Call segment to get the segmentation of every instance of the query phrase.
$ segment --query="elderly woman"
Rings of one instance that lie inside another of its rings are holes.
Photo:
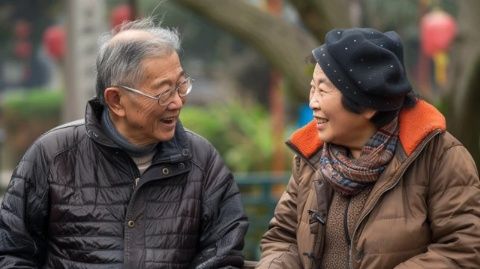
[[[383,33],[373,29],[334,29],[327,33],[324,45],[312,51],[316,63],[310,90],[310,106],[313,111],[314,120],[294,133],[287,143],[295,153],[292,175],[286,190],[279,201],[269,228],[261,242],[262,256],[257,268],[353,268],[357,269],[466,268],[480,268],[480,185],[477,168],[466,148],[447,131],[444,117],[433,106],[415,97],[405,72],[401,40],[395,32]]]

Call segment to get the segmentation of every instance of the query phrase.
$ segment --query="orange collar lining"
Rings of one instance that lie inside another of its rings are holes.
[[[399,139],[407,155],[407,156],[411,155],[418,145],[433,131],[437,130],[446,131],[446,122],[444,116],[433,106],[422,100],[418,100],[417,104],[412,108],[403,109],[400,114],[399,119]],[[298,149],[300,153],[309,158],[319,150],[324,143],[319,139],[316,127],[316,121],[312,120],[308,124],[294,132],[289,140],[291,144]]]

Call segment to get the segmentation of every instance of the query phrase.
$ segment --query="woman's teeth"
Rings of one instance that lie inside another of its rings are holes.
[[[328,122],[328,120],[326,119],[321,118],[317,118],[317,122],[318,124],[322,124]]]

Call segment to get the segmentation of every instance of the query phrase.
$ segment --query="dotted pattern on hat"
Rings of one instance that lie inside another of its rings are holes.
[[[335,29],[328,32],[325,38],[325,44],[313,50],[312,54],[332,83],[341,91],[344,96],[365,107],[371,108],[382,111],[395,110],[401,108],[406,94],[411,91],[411,86],[406,76],[403,60],[403,48],[399,36],[394,32],[383,33],[371,28],[352,28],[350,29]]]

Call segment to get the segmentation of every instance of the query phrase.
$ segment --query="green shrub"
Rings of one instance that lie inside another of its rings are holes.
[[[274,144],[270,117],[265,109],[257,104],[244,104],[235,102],[222,105],[214,105],[207,107],[198,107],[188,106],[184,107],[181,113],[181,119],[185,127],[200,134],[210,141],[217,149],[220,153],[229,167],[236,172],[266,171],[270,171],[272,167],[274,149],[277,145]],[[288,169],[292,155],[286,152],[281,158],[285,169]]]
[[[34,141],[37,138],[46,131],[60,123],[61,112],[63,100],[63,92],[44,89],[33,89],[35,90],[9,92],[5,94],[3,99],[0,103],[0,108],[2,112],[1,117],[1,121],[6,133],[6,148],[9,158],[5,163],[11,167],[17,163],[26,150]]]
[[[57,117],[60,115],[63,98],[63,92],[43,89],[37,89],[35,90],[10,92],[6,94],[2,102],[3,112],[9,115],[14,113],[16,117],[27,119],[32,118]]]

